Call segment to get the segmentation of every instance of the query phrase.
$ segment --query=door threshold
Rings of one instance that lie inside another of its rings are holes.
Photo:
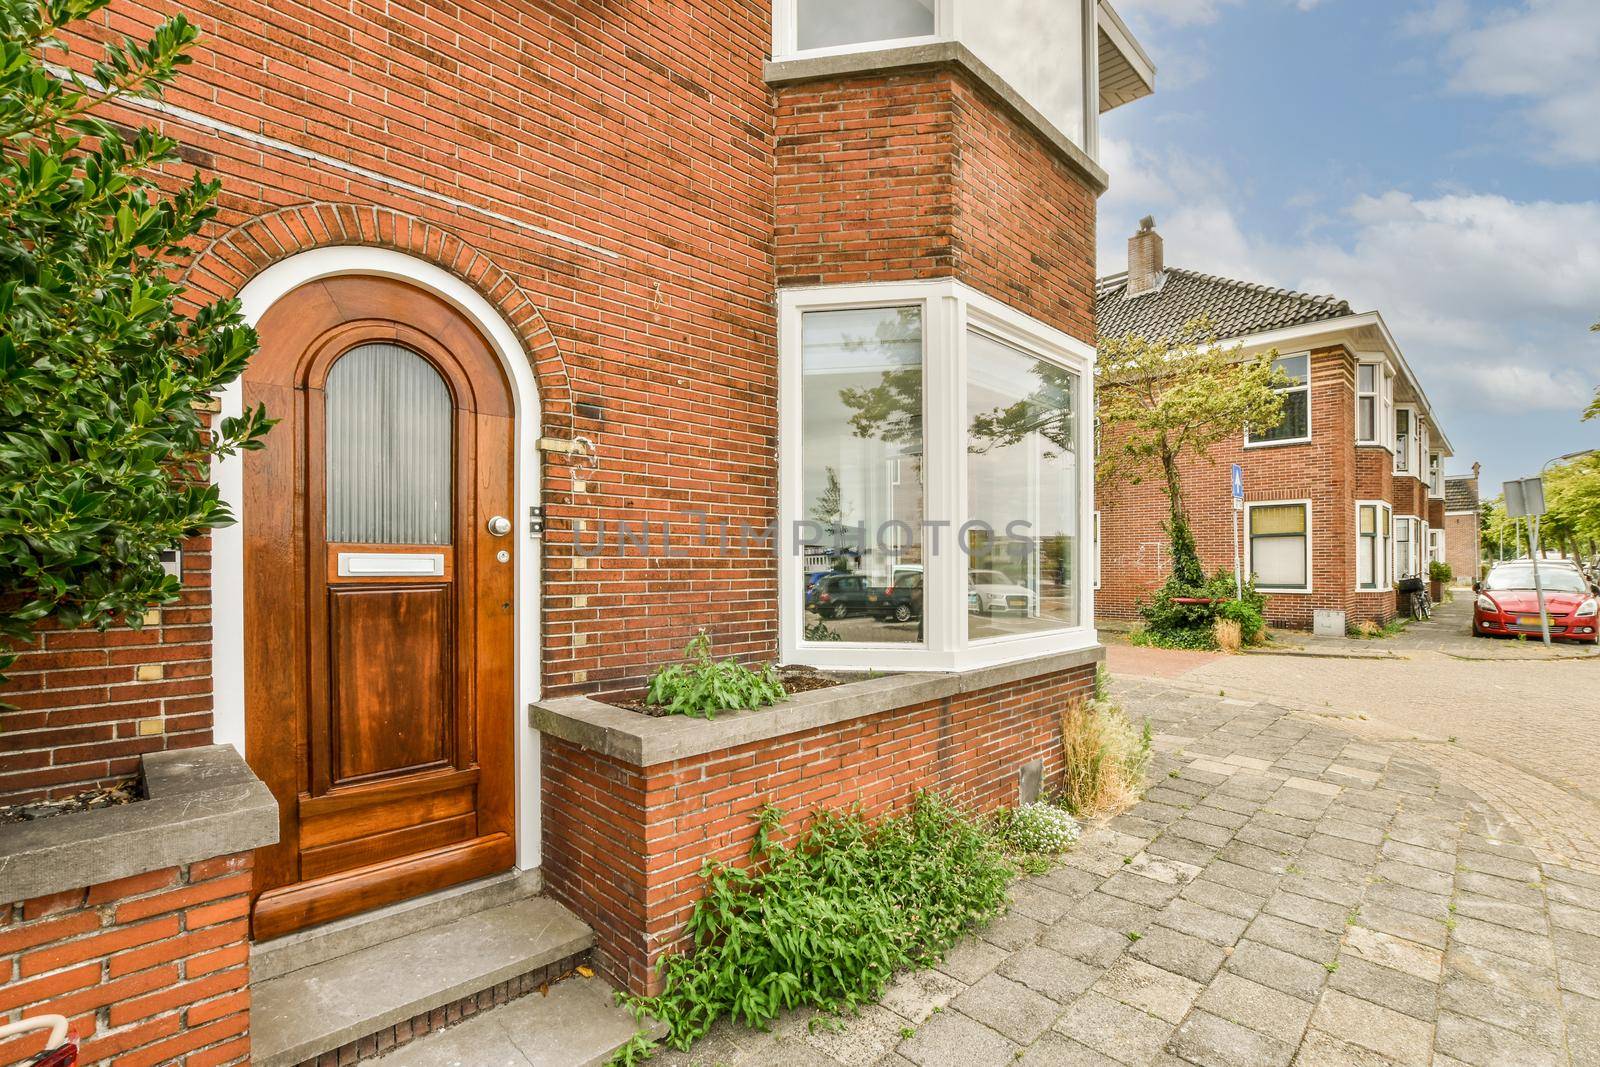
[[[417,930],[440,925],[494,907],[534,896],[542,891],[542,873],[539,868],[501,872],[254,943],[251,950],[251,978],[257,983],[399,938]]]

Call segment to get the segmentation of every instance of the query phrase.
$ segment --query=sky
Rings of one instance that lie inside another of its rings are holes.
[[[1600,335],[1587,329],[1600,318],[1600,0],[1112,0],[1158,67],[1156,94],[1101,116],[1102,160],[1112,179],[1099,211],[1099,258],[1103,275],[1126,268],[1126,241],[1143,215],[1155,215],[1169,265],[1344,298],[1358,311],[1379,310],[1416,373],[1455,451],[1446,473],[1463,475],[1482,462],[1485,496],[1496,495],[1504,479],[1534,475],[1548,458],[1600,445],[1600,421],[1579,421],[1600,380]]]

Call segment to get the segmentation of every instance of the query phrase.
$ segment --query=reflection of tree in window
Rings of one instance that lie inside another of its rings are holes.
[[[920,469],[923,434],[922,367],[919,365],[882,371],[879,385],[866,388],[845,388],[840,390],[840,399],[853,413],[850,418],[852,428],[858,437],[910,447]],[[879,321],[872,338],[845,336],[840,346],[848,351],[861,351],[904,344],[921,339],[921,308],[913,306],[895,309],[895,317]]]
[[[1037,360],[1030,368],[1030,373],[1039,379],[1039,385],[1031,394],[1011,404],[975,415],[969,430],[968,452],[981,455],[997,447],[1002,448],[1019,443],[1033,433],[1038,433],[1058,451],[1044,451],[1044,459],[1055,459],[1061,454],[1075,451],[1073,413],[1075,377],[1071,372]]]

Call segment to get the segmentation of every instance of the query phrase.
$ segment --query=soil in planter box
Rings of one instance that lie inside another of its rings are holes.
[[[129,803],[144,799],[142,781],[136,776],[118,782],[55,799],[0,807],[0,824],[22,823],[55,816],[95,810]]]
[[[799,693],[833,687],[851,679],[832,676],[810,667],[789,664],[778,669],[779,678],[788,694],[792,696]],[[663,717],[669,713],[663,706],[645,704],[642,693],[634,696],[622,696],[598,698],[617,707],[655,717]]]

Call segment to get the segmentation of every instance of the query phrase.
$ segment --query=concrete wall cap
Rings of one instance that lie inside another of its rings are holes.
[[[963,672],[893,674],[800,693],[771,708],[725,713],[712,720],[675,716],[652,717],[583,696],[555,698],[530,705],[530,722],[539,731],[634,766],[647,767],[781,737],[822,727],[1100,662],[1105,656],[1104,646],[1097,646]]]
[[[277,801],[231,745],[215,746],[147,754],[142,759],[147,796],[144,800],[120,806],[47,818],[29,823],[0,826],[0,904],[7,904],[220,856],[249,851],[278,841]]]
[[[1076,170],[1096,194],[1103,194],[1109,187],[1109,175],[1088,153],[1041,113],[995,71],[961,42],[947,41],[825,56],[769,61],[764,62],[764,78],[770,85],[780,85],[859,74],[878,74],[922,66],[959,66],[971,73],[978,81],[998,96]]]

